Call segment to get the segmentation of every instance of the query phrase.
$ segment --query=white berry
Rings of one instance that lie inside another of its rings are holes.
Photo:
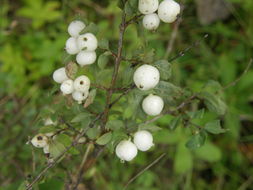
[[[80,34],[80,33],[85,27],[85,25],[82,21],[76,20],[74,21],[73,21],[69,24],[68,29],[68,33],[71,35],[69,36],[76,37]]]
[[[153,30],[157,29],[160,23],[160,20],[157,14],[156,13],[152,13],[152,14],[145,15],[143,19],[143,24],[144,28],[146,28],[148,30]]]
[[[65,81],[61,84],[60,89],[64,95],[71,94],[74,90],[73,80],[70,79]]]
[[[159,115],[163,109],[164,105],[164,102],[162,98],[158,96],[150,94],[150,95],[145,98],[142,103],[142,107],[144,111],[147,115],[154,116]]]
[[[82,51],[78,53],[76,57],[76,60],[79,65],[83,66],[93,64],[96,60],[96,52],[94,51]]]
[[[89,90],[90,86],[90,81],[88,77],[84,75],[82,75],[75,79],[74,84],[74,88],[76,91],[83,92],[87,92]]]
[[[65,81],[65,80],[69,80],[68,79],[65,68],[63,67],[61,68],[60,68],[54,71],[53,76],[53,80],[58,83],[61,83]]]
[[[165,0],[161,2],[158,9],[158,15],[161,20],[166,23],[170,23],[174,22],[177,18],[177,16],[180,12],[180,5],[176,2],[173,0]]]
[[[160,78],[160,74],[157,68],[153,66],[145,64],[141,66],[135,71],[133,79],[136,86],[141,90],[149,90],[155,87],[158,83]]]
[[[31,141],[31,142],[33,145],[34,146],[38,148],[43,148],[48,145],[48,137],[43,134],[39,134],[34,137],[33,138]]]
[[[97,38],[91,33],[85,33],[87,34],[80,35],[77,40],[78,48],[81,50],[91,51],[95,51],[97,49],[98,43]]]
[[[120,142],[116,147],[116,155],[123,161],[130,161],[136,157],[137,153],[137,147],[132,142],[127,140],[124,140]]]
[[[66,41],[65,48],[66,50],[68,54],[69,54],[73,55],[78,53],[79,51],[80,53],[80,49],[78,48],[77,39],[73,37],[71,37]]]
[[[159,1],[157,0],[139,0],[139,6],[138,4],[139,11],[143,14],[149,14],[153,13],[157,10],[159,5]]]
[[[80,105],[82,102],[83,101],[88,97],[89,92],[88,91],[82,92],[78,91],[74,91],[72,94],[73,99],[79,103]]]
[[[153,137],[151,133],[145,130],[141,130],[143,131],[139,131],[134,134],[134,143],[139,150],[142,151],[146,151],[150,149],[154,144],[153,143]]]

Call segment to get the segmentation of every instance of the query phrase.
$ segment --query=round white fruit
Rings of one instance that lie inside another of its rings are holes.
[[[116,155],[123,161],[130,161],[136,157],[137,153],[137,147],[132,142],[127,140],[124,140],[120,142],[116,147]]]
[[[170,23],[174,22],[177,18],[177,17],[180,12],[180,5],[176,2],[173,0],[165,0],[161,2],[158,9],[158,15],[161,20],[166,23]]]
[[[68,54],[69,54],[73,55],[78,53],[79,51],[80,53],[80,49],[78,48],[77,39],[73,37],[71,37],[66,41],[65,48],[66,50]]]
[[[160,78],[160,74],[157,68],[153,66],[145,64],[141,66],[135,71],[133,79],[136,86],[141,90],[149,90],[155,87],[159,82]]]
[[[34,137],[33,138],[31,141],[32,145],[38,148],[43,148],[47,146],[48,144],[48,137],[46,135],[42,134],[39,134]]]
[[[70,79],[65,81],[61,84],[60,89],[64,95],[71,94],[74,90],[73,80]]]
[[[157,29],[160,23],[160,20],[157,14],[156,13],[152,13],[152,14],[145,15],[143,19],[143,24],[144,28],[146,28],[148,30],[153,30]]]
[[[144,14],[149,14],[153,13],[157,10],[159,5],[159,1],[157,0],[139,0],[138,8],[141,13]]]
[[[84,75],[82,75],[75,79],[74,84],[74,88],[75,90],[80,92],[84,92],[84,93],[88,91],[90,87],[90,81],[88,77]]]
[[[74,37],[78,37],[81,31],[85,28],[85,25],[82,21],[76,20],[74,21],[73,21],[69,24],[68,28],[68,32],[70,35],[70,36]]]
[[[69,80],[68,79],[65,68],[63,67],[61,68],[60,68],[54,71],[53,76],[53,80],[58,83],[61,83],[65,81],[65,80]]]
[[[96,52],[94,51],[82,51],[78,53],[76,57],[76,60],[79,65],[83,66],[93,64],[96,60]]]
[[[144,111],[147,115],[154,116],[159,115],[162,111],[164,106],[164,102],[162,98],[156,95],[153,95],[151,94],[145,98],[142,103],[142,107]]]
[[[73,99],[79,103],[80,105],[82,102],[83,101],[88,97],[89,92],[88,91],[82,92],[78,91],[74,91],[72,94]]]
[[[97,38],[91,33],[85,33],[87,34],[80,35],[77,39],[78,48],[81,50],[90,51],[95,51],[97,49],[98,43]]]
[[[154,144],[153,143],[153,137],[151,133],[145,130],[141,130],[143,131],[139,131],[134,134],[134,143],[139,150],[142,151],[146,151],[150,149]]]

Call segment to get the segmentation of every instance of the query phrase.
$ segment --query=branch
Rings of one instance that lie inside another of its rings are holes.
[[[174,57],[173,56],[170,60],[169,58],[169,62],[172,62],[177,59],[185,55],[185,53],[186,53],[193,48],[197,46],[210,35],[206,34],[205,34],[202,39],[199,40],[195,42],[191,45],[185,49],[183,51],[179,52],[179,54]]]
[[[34,184],[39,181],[42,177],[43,176],[45,175],[47,171],[55,166],[59,160],[60,160],[64,157],[65,153],[67,153],[70,149],[78,144],[78,140],[83,136],[84,136],[88,129],[93,128],[95,124],[97,120],[98,120],[102,117],[102,113],[101,112],[89,125],[89,127],[88,127],[81,132],[74,140],[70,146],[66,147],[66,149],[52,162],[47,164],[47,165],[36,177],[31,183],[26,186],[26,190],[32,190]]]
[[[249,70],[252,64],[253,60],[252,58],[251,58],[244,71],[243,72],[238,78],[222,88],[225,90],[226,90],[226,89],[236,85],[241,79]]]
[[[166,154],[167,153],[164,153],[162,154],[156,159],[148,165],[138,173],[132,178],[128,181],[126,185],[125,185],[123,190],[127,189],[128,186],[136,179],[146,171],[153,166],[163,158]]]
[[[79,172],[78,170],[77,180],[73,187],[73,190],[75,190],[78,186],[80,183],[82,176],[84,172],[84,166],[88,157],[89,152],[90,153],[92,146],[92,144],[88,144],[88,146],[86,150],[82,161],[80,167]]]
[[[109,90],[107,91],[106,106],[104,111],[103,122],[105,126],[106,121],[107,123],[109,113],[111,100],[113,92],[113,87],[115,86],[118,74],[120,63],[122,59],[122,58],[123,40],[125,31],[127,26],[126,23],[126,14],[124,11],[122,15],[122,20],[120,26],[119,38],[118,45],[117,56],[115,59],[115,64],[114,69],[110,86]]]
[[[168,114],[173,114],[183,108],[190,103],[191,103],[192,100],[197,99],[198,99],[198,93],[194,95],[193,95],[184,101],[178,106],[173,110],[169,110],[164,112],[165,113],[162,113],[159,115],[151,119],[146,121],[146,122],[143,123],[146,124],[152,123],[164,116]]]

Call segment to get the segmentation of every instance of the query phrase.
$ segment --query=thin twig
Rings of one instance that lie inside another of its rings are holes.
[[[156,159],[148,165],[133,177],[128,181],[124,187],[124,188],[123,190],[127,189],[128,186],[136,179],[146,171],[153,166],[163,158],[166,154],[167,153],[164,153],[162,154]]]
[[[107,91],[106,104],[106,105],[103,116],[103,122],[105,126],[106,121],[107,123],[109,113],[111,100],[113,92],[113,87],[115,86],[118,75],[118,74],[120,63],[122,59],[123,40],[126,27],[126,14],[124,11],[122,15],[122,20],[120,25],[119,38],[118,45],[117,56],[115,59],[115,64],[114,69],[110,86],[109,90]]]
[[[226,89],[236,85],[241,79],[249,70],[252,64],[253,59],[251,58],[245,69],[241,75],[233,81],[224,87],[223,86],[223,90],[227,90]]]
[[[172,62],[177,59],[185,55],[185,53],[186,53],[193,48],[197,46],[210,35],[206,34],[205,34],[202,39],[198,40],[191,45],[185,49],[183,51],[179,52],[179,54],[175,56],[170,59],[169,58],[169,62]]]
[[[191,101],[198,98],[198,94],[194,94],[196,95],[193,95],[184,101],[178,106],[173,110],[169,110],[164,112],[157,116],[151,119],[144,122],[144,124],[147,124],[152,123],[164,116],[168,114],[173,114],[183,108],[190,103],[191,103]]]
[[[109,106],[110,108],[115,104],[124,96],[129,93],[129,92],[135,88],[135,84],[133,84],[128,88],[116,99],[111,103],[110,104]]]
[[[84,172],[84,166],[88,157],[89,154],[93,145],[92,144],[88,144],[88,146],[83,157],[79,170],[77,175],[77,179],[75,184],[73,186],[73,190],[77,188],[81,180],[82,176]]]

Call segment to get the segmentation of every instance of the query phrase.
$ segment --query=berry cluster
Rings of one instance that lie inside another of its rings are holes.
[[[80,104],[88,97],[89,93],[90,84],[90,80],[87,76],[83,75],[80,76],[75,79],[76,80],[69,79],[66,73],[66,69],[63,67],[54,71],[53,76],[54,81],[61,84],[60,89],[64,95],[67,95],[72,94],[73,99],[79,103]]]
[[[71,55],[73,55],[77,54],[76,59],[77,63],[81,66],[89,65],[94,63],[96,60],[97,55],[96,54],[95,50],[96,50],[98,46],[98,42],[96,37],[91,33],[79,34],[85,29],[86,25],[81,21],[76,20],[76,21],[71,22],[68,27],[68,32],[71,36],[66,42],[65,48],[67,53]]]
[[[163,0],[159,5],[159,1],[157,0],[139,0],[139,7],[138,7],[140,12],[145,15],[143,19],[143,26],[148,30],[155,30],[159,27],[160,21],[161,20],[166,23],[170,23],[174,22],[177,18],[177,17],[180,12],[180,5],[176,2],[173,0]],[[157,13],[154,12],[158,11],[157,12]]]
[[[141,151],[146,151],[150,149],[153,145],[153,138],[151,133],[145,130],[141,130],[143,131],[139,131],[134,134],[134,143],[131,142],[131,140],[124,140],[119,143],[116,148],[116,155],[123,161],[131,161],[137,154],[137,149]],[[160,78],[160,74],[157,68],[153,66],[145,64],[141,66],[135,71],[133,79],[136,86],[141,90],[150,90],[154,88],[159,82]],[[142,105],[143,110],[146,114],[150,116],[154,116],[159,115],[162,111],[164,106],[164,102],[162,98],[156,95],[150,94],[143,100]]]
[[[153,143],[153,138],[150,132],[149,132],[145,130],[141,130],[143,131],[139,131],[134,134],[134,139],[132,143],[131,140],[124,140],[119,143],[116,148],[116,155],[123,161],[130,161],[136,157],[139,149],[141,151],[146,151],[150,149],[154,144]]]
[[[65,48],[68,54],[72,55],[77,54],[76,61],[81,67],[87,65],[93,64],[96,60],[96,54],[95,50],[97,49],[98,43],[97,38],[91,33],[80,34],[85,29],[86,25],[81,21],[77,20],[70,23],[68,27],[68,32],[71,36],[66,42]],[[80,76],[73,80],[68,77],[66,69],[63,67],[58,69],[53,73],[53,77],[54,81],[61,84],[60,89],[64,95],[72,94],[73,99],[80,104],[87,98],[89,94],[90,82],[89,78],[84,75]]]

